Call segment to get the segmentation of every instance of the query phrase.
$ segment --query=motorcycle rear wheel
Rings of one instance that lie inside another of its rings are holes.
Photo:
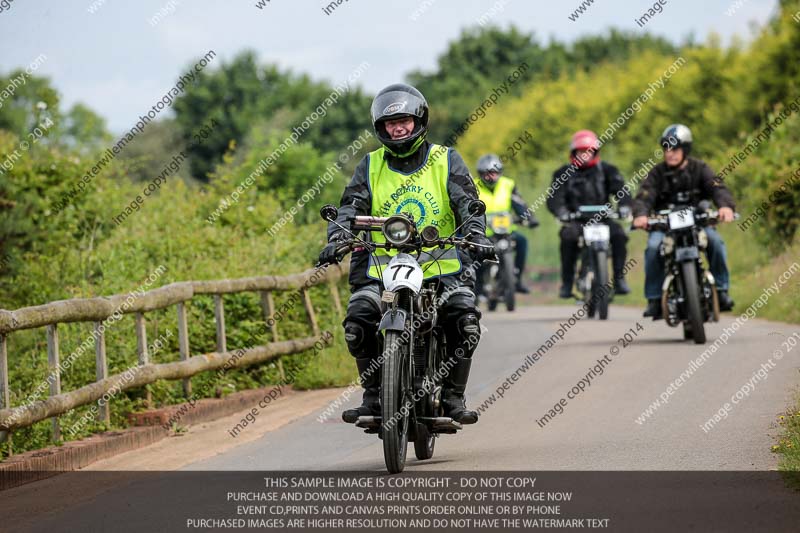
[[[415,455],[418,460],[424,460],[433,458],[436,436],[426,424],[421,423],[417,423],[416,428],[416,437],[414,441],[414,445]],[[434,409],[434,390],[430,390],[425,397],[418,404],[422,404],[424,408],[423,416],[433,417],[437,416]],[[431,335],[428,350],[429,358],[432,358],[433,362],[431,366],[435,368],[437,364],[436,354],[439,349],[439,345],[436,335]]]

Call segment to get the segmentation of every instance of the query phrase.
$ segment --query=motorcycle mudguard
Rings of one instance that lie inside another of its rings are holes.
[[[405,329],[406,317],[406,311],[403,309],[396,309],[395,311],[389,310],[385,312],[379,325],[379,331],[391,330],[394,331],[402,331]]]
[[[678,247],[675,251],[675,258],[677,262],[682,262],[688,260],[694,260],[699,259],[699,249],[695,246],[689,246],[687,247]]]

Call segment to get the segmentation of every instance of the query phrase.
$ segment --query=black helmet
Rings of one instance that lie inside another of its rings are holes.
[[[496,154],[487,154],[478,159],[477,166],[478,173],[482,181],[488,185],[494,185],[495,182],[490,182],[486,180],[486,175],[490,172],[495,172],[499,175],[502,175],[504,168],[501,160]]]
[[[427,131],[429,110],[425,97],[415,88],[407,84],[400,83],[391,85],[383,89],[375,96],[371,108],[372,123],[378,138],[388,151],[394,155],[400,157],[408,156],[417,150],[424,140]],[[410,116],[414,117],[415,127],[410,136],[404,139],[398,140],[391,139],[386,131],[383,123],[387,120],[401,118]]]
[[[682,148],[684,159],[690,155],[693,139],[691,131],[688,127],[682,124],[672,124],[667,127],[662,134],[660,142],[665,151],[669,149],[678,148]]]
[[[486,154],[479,159],[477,165],[478,174],[482,175],[492,171],[502,174],[504,169],[501,159],[496,154]]]

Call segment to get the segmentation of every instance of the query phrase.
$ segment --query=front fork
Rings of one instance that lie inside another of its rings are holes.
[[[384,290],[381,299],[384,308],[384,312],[379,325],[379,332],[394,331],[405,337],[402,348],[395,353],[403,357],[405,370],[402,382],[403,394],[404,398],[414,398],[414,366],[413,355],[416,333],[413,326],[415,316],[413,306],[415,295],[410,289],[402,288],[395,292]],[[415,412],[412,408],[411,413]]]

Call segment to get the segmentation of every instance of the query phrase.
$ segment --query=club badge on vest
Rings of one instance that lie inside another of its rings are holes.
[[[440,207],[434,193],[430,191],[426,191],[424,187],[416,185],[400,187],[396,192],[391,194],[391,199],[384,202],[380,209],[380,216],[389,216],[393,214],[408,213],[412,215],[418,227],[423,227],[426,225],[438,225],[437,219],[430,220],[431,215],[436,216],[440,214]]]

